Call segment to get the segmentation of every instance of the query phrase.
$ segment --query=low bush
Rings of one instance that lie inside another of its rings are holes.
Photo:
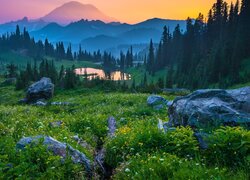
[[[179,156],[183,157],[187,156],[194,157],[198,150],[198,144],[196,140],[193,136],[193,131],[189,128],[177,128],[176,131],[169,132],[165,134],[158,130],[157,126],[151,124],[153,122],[143,121],[133,123],[129,126],[125,126],[119,129],[117,133],[115,138],[107,141],[106,146],[107,153],[106,161],[110,166],[115,167],[120,163],[127,160],[132,156],[138,154],[149,153],[157,151],[167,152]]]
[[[14,149],[10,145],[8,149],[5,147],[0,154],[0,160],[1,158],[0,167],[0,179],[17,179],[15,178],[22,179],[69,179],[82,178],[86,177],[83,166],[79,164],[74,164],[69,156],[64,161],[58,156],[54,156],[51,152],[46,149],[48,148],[42,145],[43,144],[39,144],[35,146],[30,145],[23,150]],[[9,145],[5,143],[7,146]]]
[[[244,129],[240,127],[221,127],[213,132],[208,138],[207,140],[209,145],[208,149],[204,152],[205,159],[206,159],[208,164],[215,164],[223,166],[234,167],[250,167],[250,131]]]

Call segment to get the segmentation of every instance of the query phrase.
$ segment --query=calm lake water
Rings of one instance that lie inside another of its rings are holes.
[[[87,73],[88,78],[91,79],[99,77],[100,79],[111,80],[116,80],[114,81],[123,80],[129,80],[131,79],[131,75],[124,73],[120,71],[106,72],[105,71],[101,69],[89,68],[78,68],[74,70],[77,75],[86,75]]]

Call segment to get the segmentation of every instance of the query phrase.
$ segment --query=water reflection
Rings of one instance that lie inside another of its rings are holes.
[[[99,77],[100,79],[111,80],[116,80],[114,81],[123,80],[130,80],[131,78],[131,76],[129,74],[121,72],[122,71],[105,71],[101,69],[89,68],[77,68],[76,70],[75,68],[75,73],[78,75],[86,76],[88,79],[93,79]]]

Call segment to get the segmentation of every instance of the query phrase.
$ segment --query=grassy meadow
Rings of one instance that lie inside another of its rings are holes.
[[[55,106],[49,105],[44,107],[18,104],[17,101],[26,95],[23,91],[15,91],[13,86],[0,87],[0,179],[52,179],[85,179],[86,175],[84,169],[81,165],[74,164],[69,160],[63,163],[61,162],[60,157],[54,156],[41,145],[34,147],[29,147],[23,151],[16,149],[16,143],[23,137],[42,135],[50,136],[59,141],[67,143],[76,149],[84,153],[94,163],[95,154],[98,147],[103,146],[106,150],[105,165],[110,171],[110,176],[107,178],[119,179],[172,179],[249,179],[249,152],[250,132],[242,128],[221,128],[211,133],[212,146],[206,151],[199,149],[198,141],[194,138],[192,129],[182,127],[178,128],[174,131],[164,133],[157,128],[158,119],[168,122],[167,109],[157,111],[147,105],[146,100],[149,94],[109,92],[104,92],[97,89],[90,89],[80,88],[72,90],[55,90],[55,96],[50,101],[68,102],[72,105],[64,106]],[[110,116],[114,116],[117,121],[117,130],[114,138],[107,138],[107,120]],[[98,170],[93,170],[94,172],[92,179],[98,179],[102,176]],[[76,142],[72,137],[78,135],[80,139],[84,142],[84,146]],[[52,127],[51,123],[61,121],[62,125],[59,127]],[[163,96],[167,99],[173,99],[173,96]]]

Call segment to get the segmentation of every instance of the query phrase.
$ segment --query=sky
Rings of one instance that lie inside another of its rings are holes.
[[[201,12],[206,16],[208,12],[212,5],[216,0],[76,0],[79,2],[86,4],[92,4],[94,5],[105,14],[118,20],[121,22],[132,23],[136,23],[148,19],[158,17],[156,18],[175,19],[185,19],[188,17],[195,18]],[[0,23],[8,22],[12,20],[16,20],[21,19],[26,16],[30,19],[34,19],[42,17],[50,12],[50,11],[63,4],[71,0],[0,0]],[[235,0],[226,0],[229,3],[237,1]]]

